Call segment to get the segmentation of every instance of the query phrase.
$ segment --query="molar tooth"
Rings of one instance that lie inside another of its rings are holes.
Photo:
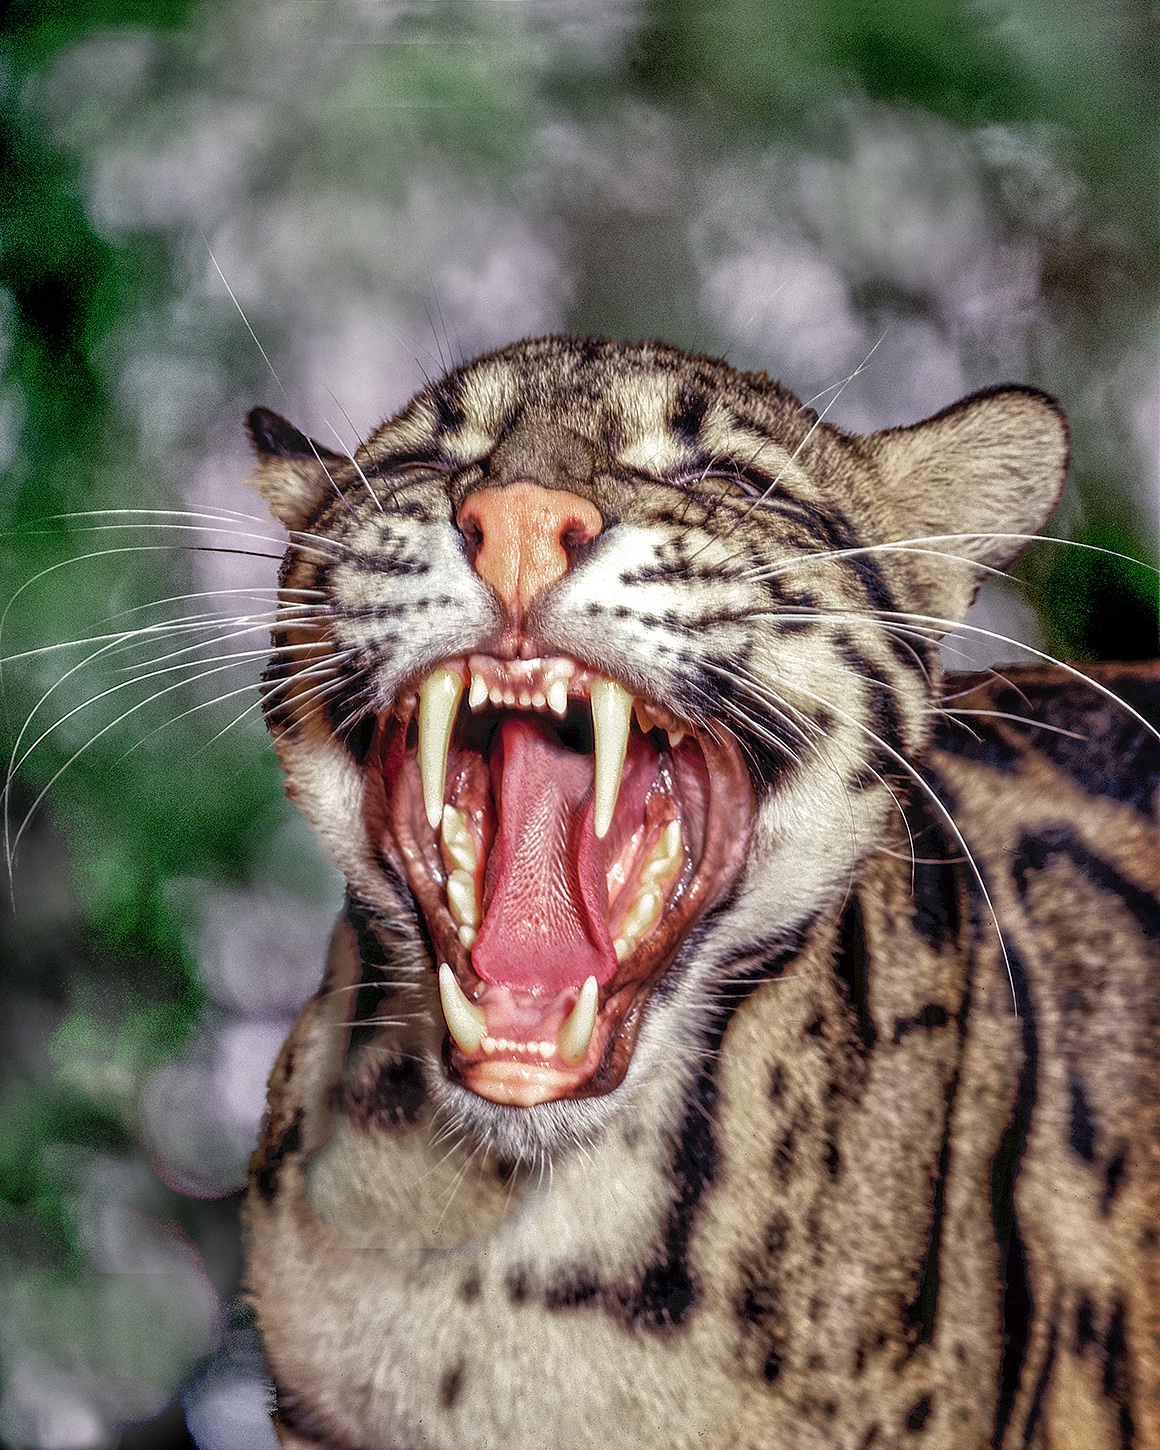
[[[592,682],[590,689],[595,745],[595,797],[594,828],[597,839],[605,837],[611,824],[620,787],[632,715],[633,697],[622,685],[612,679],[600,678]]]
[[[419,721],[419,760],[425,809],[428,820],[433,829],[438,827],[442,818],[448,750],[455,716],[463,690],[463,679],[459,672],[441,667],[430,673],[420,686]]]
[[[682,854],[682,841],[679,821],[675,818],[667,825],[651,851],[640,873],[640,881],[646,885],[667,886],[675,876]]]
[[[563,679],[555,679],[548,689],[546,698],[549,709],[558,717],[563,718],[567,711],[568,691],[568,682]]]
[[[478,1051],[481,1045],[486,1045],[486,1018],[483,1010],[471,1003],[462,990],[449,964],[442,963],[439,970],[439,988],[442,1010],[452,1037],[463,1052],[470,1055]]]
[[[654,927],[662,914],[663,906],[663,894],[659,887],[652,885],[645,885],[634,900],[624,920],[621,930],[623,936],[633,942],[638,940]]]
[[[442,842],[443,848],[452,865],[464,871],[474,873],[478,865],[477,847],[466,818],[459,810],[449,805],[444,805],[442,817]]]
[[[472,671],[468,703],[471,710],[476,711],[481,708],[483,704],[487,702],[489,695],[489,687],[483,676],[477,672]]]
[[[598,985],[595,976],[589,976],[584,982],[576,1003],[557,1034],[557,1044],[561,1059],[568,1066],[577,1066],[586,1056],[596,1024],[598,999]]]
[[[476,896],[476,888],[474,876],[470,872],[458,869],[451,872],[447,881],[446,891],[451,913],[457,924],[477,928],[479,924],[479,914]]]

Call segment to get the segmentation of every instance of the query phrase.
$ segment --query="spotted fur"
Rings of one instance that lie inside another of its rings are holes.
[[[338,1450],[576,1447],[1123,1447],[1160,1446],[1160,1055],[1158,745],[1140,717],[1160,718],[1160,674],[1148,667],[1020,669],[941,680],[935,643],[969,607],[982,568],[1006,566],[1053,505],[1066,465],[1066,426],[1049,398],[1017,387],[979,395],[914,428],[847,438],[771,381],[665,347],[553,338],[521,344],[462,368],[426,389],[349,460],[329,453],[268,412],[251,416],[263,494],[291,532],[265,710],[294,795],[321,835],[350,886],[320,992],[301,1015],[276,1068],[248,1205],[249,1281],[275,1384],[281,1443]],[[700,731],[730,731],[744,751],[756,803],[748,862],[727,897],[695,925],[649,998],[625,1080],[608,1094],[517,1109],[485,1101],[453,1081],[423,915],[382,848],[365,785],[374,726],[439,661],[485,646],[501,620],[454,519],[470,493],[524,477],[592,499],[606,524],[534,608],[536,638],[616,678]]]

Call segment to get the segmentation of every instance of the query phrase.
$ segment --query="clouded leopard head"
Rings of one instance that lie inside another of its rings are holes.
[[[396,963],[422,973],[432,1011],[424,1065],[429,1085],[484,1137],[519,1151],[586,1133],[663,1063],[691,1061],[718,986],[843,894],[876,840],[928,729],[938,636],[964,615],[984,566],[1004,567],[1046,516],[1060,489],[1068,449],[1064,421],[1047,397],[1010,387],[970,398],[925,423],[861,438],[844,436],[770,380],[665,347],[551,338],[519,344],[461,367],[425,389],[349,458],[332,454],[265,409],[250,415],[262,493],[290,533],[264,706],[294,795],[321,835],[363,909],[408,937]]]

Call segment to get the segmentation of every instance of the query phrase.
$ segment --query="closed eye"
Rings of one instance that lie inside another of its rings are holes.
[[[709,469],[679,476],[671,481],[677,486],[685,489],[702,487],[708,483],[720,483],[737,488],[748,498],[763,498],[771,492],[774,482],[771,478],[745,465],[730,463],[716,465]]]

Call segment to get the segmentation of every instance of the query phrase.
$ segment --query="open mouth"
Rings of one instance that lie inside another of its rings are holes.
[[[619,1084],[629,1065],[644,1007],[693,924],[727,892],[745,860],[753,816],[752,792],[739,748],[728,732],[693,727],[570,657],[503,659],[479,654],[437,666],[380,721],[369,763],[368,809],[380,846],[406,878],[421,908],[440,965],[438,989],[448,1030],[447,1071],[482,1098],[519,1106],[606,1093]]]

